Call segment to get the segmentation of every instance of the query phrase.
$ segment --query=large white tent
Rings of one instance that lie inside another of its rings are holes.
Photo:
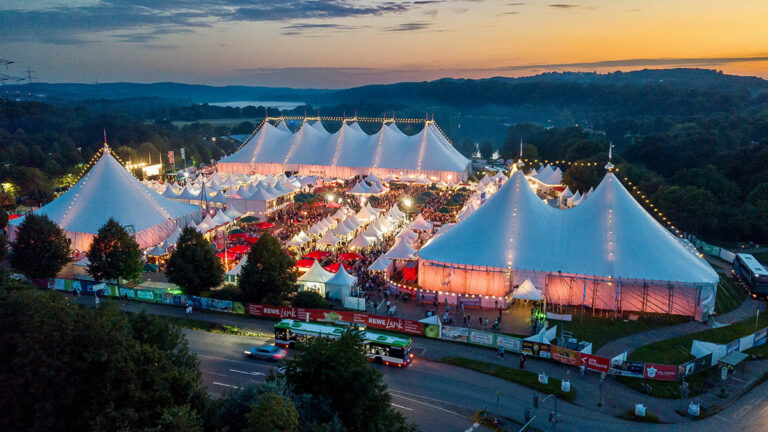
[[[434,181],[457,181],[467,179],[471,162],[454,148],[433,121],[426,121],[422,131],[412,136],[406,135],[393,123],[385,125],[374,135],[367,135],[357,123],[344,122],[339,130],[331,135],[320,122],[305,122],[297,132],[293,133],[286,128],[277,127],[266,121],[262,126],[239,151],[218,161],[217,170],[221,173],[249,173],[276,174],[294,170],[303,175],[321,175],[333,177],[349,177],[372,174],[381,178],[393,176],[409,179],[425,176]]]
[[[420,250],[419,285],[427,289],[499,297],[506,295],[514,285],[529,279],[542,290],[549,303],[583,305],[599,309],[643,311],[695,316],[713,310],[718,275],[703,259],[660,224],[637,203],[610,171],[587,200],[574,209],[562,210],[545,205],[531,189],[522,173],[518,172],[493,196],[473,213]]]
[[[33,213],[40,215],[46,215],[63,229],[74,250],[87,250],[98,230],[109,218],[113,218],[123,226],[135,232],[135,237],[141,248],[149,248],[164,241],[179,226],[199,222],[202,216],[200,207],[171,200],[155,192],[132,176],[112,155],[109,148],[105,146],[101,156],[82,179],[59,197]],[[11,220],[8,234],[13,238],[17,226],[23,222],[24,217]]]

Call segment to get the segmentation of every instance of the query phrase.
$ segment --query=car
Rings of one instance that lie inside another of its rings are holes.
[[[277,361],[284,359],[288,351],[274,345],[265,344],[267,345],[256,346],[244,351],[245,355],[250,358],[266,360]]]

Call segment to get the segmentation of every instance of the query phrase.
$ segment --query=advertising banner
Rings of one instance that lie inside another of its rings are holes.
[[[465,342],[468,342],[469,328],[463,327],[443,326],[441,335],[441,339],[446,340]]]
[[[245,314],[245,307],[243,303],[241,302],[237,302],[233,301],[232,304],[232,312],[236,314]]]
[[[536,342],[522,340],[522,352],[526,354],[538,357],[547,358],[551,357],[550,349],[550,345]]]
[[[662,365],[658,364],[646,363],[644,369],[643,378],[650,379],[668,381],[676,381],[677,379],[678,366],[674,365]]]
[[[736,340],[731,342],[726,345],[726,354],[737,351],[739,350],[740,342],[740,340]]]
[[[645,372],[645,364],[641,362],[637,362],[623,361],[625,362],[611,364],[610,369],[610,373],[614,375],[642,378]]]
[[[136,294],[137,298],[141,300],[152,301],[154,300],[154,295],[152,291],[142,290],[136,290]]]
[[[372,328],[388,330],[419,335],[423,334],[422,323],[416,321],[384,316],[374,315],[360,312],[340,311],[286,307],[252,304],[248,304],[248,313],[252,315],[283,319],[292,319],[327,322],[333,322],[360,323]]]
[[[579,365],[579,352],[571,349],[555,346],[551,346],[551,358],[561,363],[577,366]]]
[[[125,296],[129,299],[136,299],[136,295],[135,290],[128,288],[121,287],[120,286],[119,291],[120,296]]]
[[[49,288],[56,290],[65,291],[67,291],[66,281],[63,279],[51,279],[49,283]]]
[[[495,347],[495,334],[488,332],[474,330],[470,330],[469,335],[469,342],[473,344],[491,347]]]
[[[521,339],[510,336],[499,334],[497,337],[497,346],[503,347],[505,350],[513,352],[520,353],[522,349],[522,341]]]
[[[422,294],[422,302],[425,303],[432,303],[436,300],[437,296],[437,293],[435,292],[423,291]]]
[[[168,156],[169,164],[174,165],[175,163],[174,156],[174,152],[172,151],[168,151]]]
[[[705,355],[694,360],[695,364],[693,374],[698,373],[704,371],[708,369],[712,366],[712,353],[708,353],[710,354]]]
[[[610,373],[610,359],[602,357],[595,356],[590,354],[584,354],[580,354],[581,362],[585,365],[587,369],[599,372]]]
[[[480,307],[481,305],[481,299],[478,295],[477,297],[459,296],[458,299],[458,303],[459,305],[463,305],[466,307]]]
[[[766,341],[766,335],[768,331],[768,328],[762,328],[764,329],[759,330],[755,333],[754,342],[754,346],[756,347],[764,345]]]

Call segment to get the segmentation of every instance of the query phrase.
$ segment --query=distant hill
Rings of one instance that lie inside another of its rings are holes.
[[[9,85],[5,87],[9,94],[19,91],[24,94],[29,93],[45,95],[46,99],[57,100],[120,99],[154,97],[172,100],[190,104],[195,103],[240,101],[247,100],[270,100],[308,102],[315,101],[329,92],[325,90],[262,87],[244,86],[218,86],[198,85],[168,82],[147,84],[122,82],[116,83],[85,84],[81,83],[34,83],[30,85]]]

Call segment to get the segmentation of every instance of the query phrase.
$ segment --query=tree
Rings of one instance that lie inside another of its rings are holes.
[[[246,416],[248,426],[244,431],[253,432],[271,431],[276,432],[295,432],[298,428],[298,413],[292,401],[286,397],[271,393],[261,393],[257,399],[258,403],[252,406],[250,411]]]
[[[32,280],[37,279],[54,277],[63,267],[71,261],[69,242],[61,228],[53,222],[45,215],[28,214],[17,229],[15,241],[11,245],[10,263],[13,268],[22,273]]]
[[[98,281],[107,280],[117,280],[119,285],[120,279],[135,280],[139,278],[144,264],[143,256],[138,244],[132,235],[115,220],[111,218],[100,227],[87,253],[87,257],[90,262],[87,272]]]
[[[200,232],[191,227],[185,227],[180,234],[176,248],[169,258],[166,273],[170,281],[180,286],[186,294],[195,295],[217,286],[224,280],[224,269],[214,250]]]
[[[203,432],[203,422],[199,415],[187,406],[174,406],[164,411],[156,432]]]
[[[182,334],[154,316],[144,320],[145,327],[134,327],[126,316],[118,310],[114,303],[106,303],[98,308],[85,308],[69,303],[64,297],[52,293],[29,290],[6,292],[0,289],[0,324],[4,330],[0,334],[0,389],[0,430],[152,430],[159,425],[166,425],[184,409],[197,416],[207,411],[209,401],[194,355],[189,352]],[[175,334],[170,340],[162,335],[170,331]],[[191,419],[187,418],[183,424],[190,424]]]
[[[296,281],[295,260],[284,252],[278,240],[268,233],[264,233],[251,247],[247,262],[242,268],[239,279],[239,286],[246,300],[254,302],[262,302],[270,304],[279,304],[283,302],[286,296],[296,291]]]
[[[292,306],[297,307],[324,309],[328,308],[330,306],[329,302],[318,293],[319,292],[308,290],[298,292],[291,302]]]
[[[296,393],[305,393],[326,399],[330,402],[331,408],[337,414],[345,427],[353,431],[405,431],[414,430],[413,426],[406,423],[404,417],[391,407],[391,398],[383,381],[381,373],[372,367],[366,357],[363,341],[360,331],[349,328],[339,339],[317,338],[311,340],[303,346],[303,350],[295,358],[286,361],[285,374],[288,382]]]

